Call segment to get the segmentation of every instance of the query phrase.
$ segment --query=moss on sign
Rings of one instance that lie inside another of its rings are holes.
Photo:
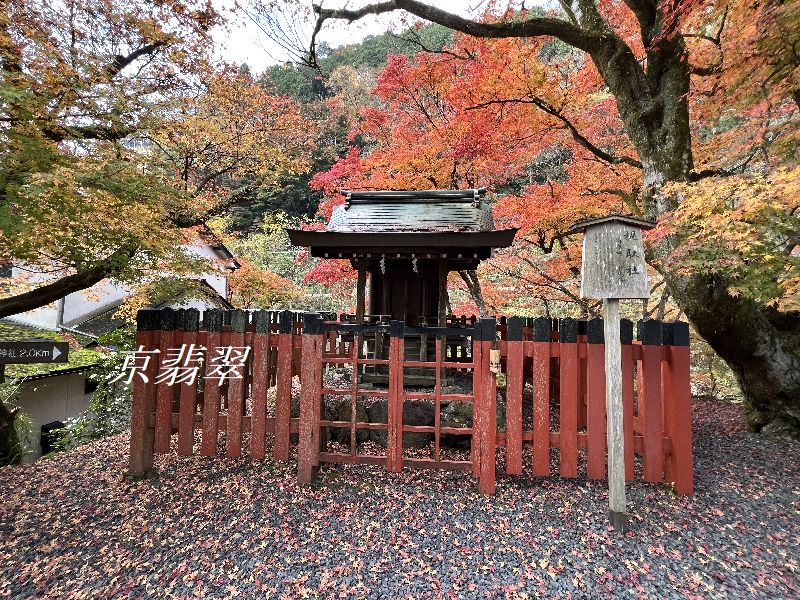
[[[98,351],[85,348],[74,348],[75,340],[68,337],[52,331],[29,326],[6,322],[0,322],[0,341],[9,342],[36,339],[50,339],[54,341],[71,343],[67,363],[49,364],[6,364],[5,374],[8,379],[15,379],[37,376],[49,373],[94,365],[98,363],[100,355]]]

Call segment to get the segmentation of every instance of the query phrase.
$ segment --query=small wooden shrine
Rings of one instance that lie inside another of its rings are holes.
[[[475,269],[481,260],[490,257],[494,248],[511,246],[516,232],[515,228],[495,229],[490,205],[484,198],[486,188],[461,190],[381,191],[341,191],[347,202],[336,207],[324,231],[288,230],[293,245],[309,247],[313,257],[336,259],[349,259],[358,273],[356,321],[394,319],[403,321],[410,326],[445,326],[447,314],[447,276],[450,271]],[[369,280],[369,296],[367,300],[367,280]]]

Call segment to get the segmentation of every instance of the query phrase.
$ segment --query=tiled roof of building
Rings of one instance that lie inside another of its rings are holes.
[[[30,378],[38,378],[85,370],[98,363],[100,353],[96,350],[81,347],[80,343],[72,336],[30,326],[19,324],[4,318],[0,323],[0,341],[21,341],[33,339],[50,339],[57,341],[71,343],[68,358],[69,362],[60,364],[6,364],[5,375],[8,379]]]

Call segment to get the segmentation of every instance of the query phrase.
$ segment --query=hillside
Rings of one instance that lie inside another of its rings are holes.
[[[321,122],[326,122],[314,152],[313,163],[309,171],[283,177],[277,185],[261,188],[247,202],[233,209],[229,226],[231,232],[252,231],[268,212],[283,211],[294,217],[313,216],[322,197],[321,192],[309,189],[309,181],[314,174],[327,171],[337,159],[345,155],[348,149],[347,135],[352,123],[347,119],[331,111],[327,102],[343,92],[348,95],[347,85],[350,74],[342,75],[345,68],[353,69],[359,79],[359,94],[345,101],[351,104],[350,111],[356,114],[361,104],[367,101],[360,93],[370,91],[372,81],[378,72],[386,66],[388,56],[394,54],[413,56],[424,48],[436,51],[452,41],[454,32],[434,24],[428,24],[417,29],[406,31],[398,35],[387,33],[368,36],[359,43],[333,48],[323,45],[319,50],[319,69],[293,63],[278,64],[268,68],[260,77],[260,82],[270,93],[293,98],[300,102],[305,112]]]

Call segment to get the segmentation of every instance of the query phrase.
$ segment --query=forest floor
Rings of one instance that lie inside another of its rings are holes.
[[[628,486],[632,530],[622,537],[607,526],[605,482],[500,476],[494,497],[480,497],[467,474],[422,470],[390,474],[380,467],[324,465],[314,486],[297,485],[294,464],[166,455],[157,458],[158,476],[142,481],[126,480],[127,438],[122,435],[89,444],[28,466],[0,468],[0,597],[240,597],[337,595],[368,597],[511,596],[586,597],[604,596],[800,598],[800,444],[767,439],[744,431],[739,406],[697,400],[694,411],[696,492],[692,497],[676,498],[666,486],[634,482]]]

